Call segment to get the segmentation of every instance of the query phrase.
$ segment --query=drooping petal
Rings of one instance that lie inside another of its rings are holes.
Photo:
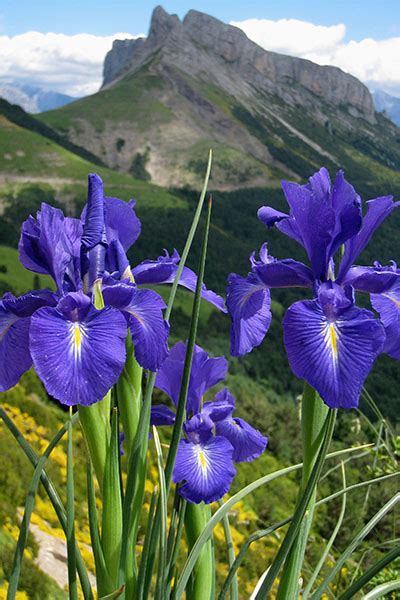
[[[234,448],[233,457],[233,462],[248,462],[253,460],[260,456],[267,446],[268,439],[242,419],[237,417],[230,417],[216,423],[216,434],[227,438]]]
[[[371,312],[353,306],[341,309],[335,320],[329,320],[324,313],[318,300],[295,302],[288,310],[283,321],[284,341],[291,368],[296,376],[304,379],[317,390],[327,405],[333,408],[352,408],[357,407],[362,386],[377,356],[382,350],[385,339],[384,331],[381,323],[374,318]]]
[[[269,290],[256,274],[250,273],[245,279],[233,273],[228,277],[227,298],[228,311],[232,322],[230,331],[231,343],[231,354],[234,356],[240,356],[250,351],[256,346],[260,345],[264,338],[269,328],[272,316],[270,309],[270,294]]]
[[[400,206],[400,202],[393,202],[393,196],[383,196],[367,202],[368,207],[367,212],[363,219],[361,228],[358,234],[345,243],[345,251],[340,266],[337,281],[341,283],[349,269],[364,249],[370,240],[374,232],[396,207]]]
[[[161,405],[153,405],[151,408],[151,425],[160,426],[169,426],[174,424],[175,420],[175,414],[167,406],[159,404]]]
[[[291,259],[286,259],[280,260],[271,258],[269,263],[254,267],[254,271],[265,285],[270,288],[301,287],[312,287],[314,280],[312,271],[302,263]]]
[[[210,503],[221,498],[229,489],[236,472],[232,461],[233,447],[225,437],[219,436],[211,436],[205,444],[194,444],[187,440],[180,440],[173,475],[174,483],[186,482],[179,489],[180,495],[188,501],[197,504],[201,502]]]
[[[375,267],[354,266],[349,269],[343,280],[343,285],[350,285],[358,291],[373,294],[380,294],[389,290],[400,281],[400,273],[395,265],[386,267],[376,265]]]
[[[134,267],[132,271],[135,280],[138,285],[151,285],[172,283],[175,279],[178,269],[180,257],[175,249],[171,257],[165,249],[165,255],[158,257],[156,261],[147,260]],[[179,284],[193,292],[195,292],[197,281],[197,276],[189,267],[184,267],[179,282]],[[215,306],[223,312],[226,312],[224,299],[211,290],[208,290],[203,283],[201,297]]]
[[[119,309],[129,316],[129,322],[136,359],[143,368],[154,371],[158,369],[164,361],[168,353],[168,346],[169,324],[164,320],[162,311],[166,306],[162,298],[154,290],[138,289],[135,284],[122,282],[118,282],[114,285],[103,288],[103,296],[105,304]]]
[[[84,315],[82,320],[70,320],[71,313],[64,314],[59,306],[55,308],[41,308],[31,317],[30,338],[30,349],[36,371],[43,382],[48,393],[65,405],[90,405],[102,399],[119,378],[125,362],[125,339],[127,331],[126,320],[119,311],[109,307],[99,311],[91,307],[82,309]],[[77,311],[81,306],[78,297],[75,302]],[[74,303],[71,299],[68,309]],[[72,311],[72,318],[77,314]]]
[[[304,243],[301,234],[293,217],[267,206],[263,206],[258,210],[257,215],[260,220],[269,228],[273,227],[274,225],[283,233],[297,242],[304,247]]]
[[[386,339],[383,351],[393,358],[400,360],[400,283],[398,279],[388,290],[383,293],[377,294],[371,294],[371,302],[373,307],[379,314],[381,320],[385,328]]]
[[[5,391],[17,384],[22,374],[31,367],[32,361],[29,346],[29,339],[30,317],[35,311],[44,306],[54,306],[56,303],[54,294],[46,290],[30,292],[16,299],[12,294],[5,294],[0,302],[0,391]]]

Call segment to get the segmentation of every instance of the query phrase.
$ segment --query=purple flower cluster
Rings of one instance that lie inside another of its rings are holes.
[[[306,186],[283,181],[283,190],[290,208],[290,213],[286,214],[269,207],[259,208],[258,217],[268,228],[275,226],[284,234],[293,239],[303,247],[310,261],[310,266],[291,259],[278,260],[269,255],[266,243],[262,246],[258,261],[253,253],[250,258],[251,270],[246,279],[231,273],[228,284],[227,304],[231,319],[231,352],[235,357],[249,352],[263,341],[271,323],[270,288],[302,287],[312,289],[313,299],[296,302],[290,306],[283,320],[284,341],[290,365],[295,375],[304,379],[317,390],[328,406],[350,408],[357,407],[362,386],[378,355],[383,352],[400,359],[400,272],[395,264],[385,267],[376,262],[373,266],[352,266],[367,245],[375,230],[400,202],[393,202],[392,196],[384,196],[369,201],[367,211],[363,217],[361,198],[339,170],[332,185],[327,169],[323,168],[310,178]],[[355,292],[370,293],[373,308],[379,313],[379,321],[371,311],[358,308],[355,304]]]
[[[163,317],[164,301],[155,291],[138,287],[144,284],[170,283],[176,276],[180,258],[175,250],[172,256],[166,254],[154,261],[146,261],[131,269],[126,253],[140,235],[141,226],[134,210],[135,201],[126,203],[116,198],[104,197],[102,180],[92,173],[89,177],[88,201],[79,219],[65,217],[62,211],[43,203],[35,219],[32,215],[24,222],[19,246],[20,260],[26,268],[37,273],[50,275],[56,284],[56,291],[32,291],[18,298],[7,292],[0,301],[0,391],[5,391],[16,384],[23,373],[33,365],[50,395],[67,405],[89,405],[101,399],[119,378],[125,362],[125,337],[130,329],[137,362],[146,369],[156,371],[167,357],[169,326]],[[194,272],[185,267],[179,283],[191,290],[195,289],[197,279]],[[203,286],[202,296],[221,310],[225,310],[223,299]],[[94,291],[96,287],[101,290],[105,308],[97,309],[94,305]]]
[[[234,463],[252,461],[266,449],[267,439],[245,421],[232,415],[235,409],[235,400],[227,388],[217,393],[213,401],[203,402],[203,396],[212,387],[224,379],[227,372],[227,360],[223,357],[212,358],[197,345],[194,352],[189,384],[184,431],[187,436],[180,441],[172,479],[176,483],[184,482],[178,491],[186,500],[196,503],[203,501],[209,503],[219,499],[227,492],[236,473]],[[186,346],[182,341],[174,346],[157,374],[156,386],[168,395],[176,406],[178,403],[186,352]],[[173,425],[176,415],[165,405],[152,406],[151,422],[155,425]]]

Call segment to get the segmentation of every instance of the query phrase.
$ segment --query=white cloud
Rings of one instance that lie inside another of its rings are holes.
[[[139,36],[134,36],[128,33],[118,33],[108,36],[97,36],[83,33],[69,36],[64,34],[46,33],[31,31],[11,37],[0,35],[0,80],[9,81],[29,82],[44,88],[76,96],[82,96],[96,92],[101,84],[103,63],[105,55],[111,48],[114,39],[132,39]]]
[[[346,27],[342,24],[330,26],[320,26],[309,22],[291,19],[283,19],[276,21],[261,19],[251,19],[243,21],[230,23],[240,28],[255,42],[265,49],[305,58],[322,65],[334,65],[355,76],[365,83],[372,89],[383,89],[391,93],[400,95],[400,37],[394,37],[382,40],[376,40],[368,38],[358,41],[345,41]]]

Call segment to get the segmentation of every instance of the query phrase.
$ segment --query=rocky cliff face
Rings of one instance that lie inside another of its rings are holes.
[[[205,14],[191,10],[181,23],[176,15],[168,15],[161,6],[154,10],[148,39],[117,41],[105,58],[103,86],[107,86],[127,73],[137,71],[156,53],[161,52],[161,62],[166,66],[174,66],[193,77],[214,83],[235,96],[241,92],[243,96],[255,94],[252,88],[277,96],[287,103],[305,104],[304,90],[338,107],[347,105],[354,115],[375,123],[374,103],[369,90],[359,80],[335,67],[317,65],[309,61],[266,51],[248,39],[244,32]]]
[[[249,40],[242,31],[196,11],[190,11],[182,21],[158,7],[154,12],[147,38],[116,41],[105,59],[103,87],[98,93],[41,117],[49,125],[67,134],[71,141],[94,154],[111,167],[165,186],[201,187],[209,147],[214,149],[212,187],[224,189],[278,185],[281,178],[302,179],[323,165],[333,170],[343,166],[367,181],[376,160],[380,170],[390,168],[398,170],[400,165],[399,131],[386,118],[375,113],[370,92],[358,80],[336,68],[319,66],[308,61],[265,51]]]

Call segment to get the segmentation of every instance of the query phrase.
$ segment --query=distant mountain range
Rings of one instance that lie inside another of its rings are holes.
[[[376,90],[372,94],[374,101],[375,108],[377,112],[384,112],[388,118],[390,118],[396,125],[400,126],[400,98],[391,95],[381,90]]]
[[[105,58],[103,87],[99,92],[53,111],[40,114],[38,118],[99,158],[108,166],[167,187],[200,187],[209,147],[214,149],[212,185],[220,189],[277,185],[281,178],[302,179],[324,164],[332,170],[342,167],[370,182],[372,166],[385,178],[385,169],[400,170],[399,130],[385,116],[376,113],[371,93],[359,80],[335,67],[318,65],[306,60],[266,51],[247,38],[243,31],[193,9],[181,20],[158,6],[153,13],[148,37],[134,40],[117,40]]]
[[[38,113],[58,108],[78,99],[71,96],[52,91],[45,90],[39,87],[27,84],[12,82],[0,82],[0,97],[13,104],[20,105],[27,113]]]

